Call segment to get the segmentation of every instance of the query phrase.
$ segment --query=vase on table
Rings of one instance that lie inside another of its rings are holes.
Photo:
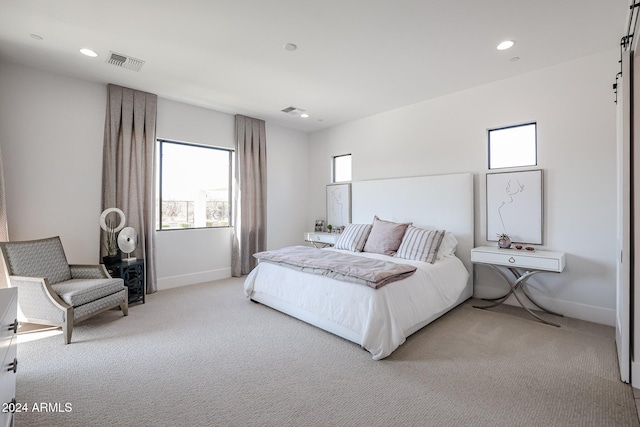
[[[510,248],[512,243],[510,239],[506,238],[507,239],[503,238],[498,240],[498,246],[503,249]]]

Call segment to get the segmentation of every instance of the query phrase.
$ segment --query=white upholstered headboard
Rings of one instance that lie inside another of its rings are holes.
[[[456,256],[462,260],[470,275],[469,283],[471,284],[473,271],[469,253],[474,245],[474,202],[473,175],[469,173],[398,178],[352,182],[352,223],[372,223],[375,214],[381,219],[396,222],[413,222],[414,226],[435,229],[444,229],[453,233],[458,241]]]

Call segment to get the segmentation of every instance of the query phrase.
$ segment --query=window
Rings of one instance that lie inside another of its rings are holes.
[[[351,154],[344,154],[346,155],[333,156],[333,182],[338,182],[351,181],[352,175]]]
[[[532,166],[537,165],[537,133],[536,122],[488,130],[489,150],[489,169],[494,169],[511,167]]]
[[[161,230],[197,228],[227,227],[231,225],[231,191],[233,155],[233,150],[164,140],[158,140],[159,146],[158,201],[156,229]]]

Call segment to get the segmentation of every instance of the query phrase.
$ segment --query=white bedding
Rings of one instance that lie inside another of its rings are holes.
[[[270,263],[260,263],[248,276],[245,282],[245,292],[248,297],[313,324],[359,344],[372,354],[373,359],[381,359],[389,355],[413,333],[458,304],[464,297],[469,274],[460,260],[453,256],[441,259],[432,264],[395,258],[379,254],[362,252],[356,255],[414,265],[418,268],[412,276],[397,282],[390,283],[377,290],[363,285],[344,282],[322,276],[305,273]],[[328,248],[326,250],[356,254],[351,252]]]

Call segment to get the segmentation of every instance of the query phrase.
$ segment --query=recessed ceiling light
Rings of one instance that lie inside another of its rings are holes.
[[[288,51],[295,51],[297,49],[297,45],[292,43],[287,43],[284,45],[284,49]]]
[[[508,40],[500,43],[496,48],[499,50],[505,50],[511,48],[515,43],[514,41]]]
[[[35,34],[30,34],[30,37],[36,40],[43,40],[43,37],[39,35]]]
[[[307,113],[304,113],[300,114],[300,117],[303,118],[308,118],[309,116],[309,114]]]
[[[93,50],[86,48],[82,48],[84,49],[80,49],[80,52],[85,55],[91,57],[96,57],[99,55],[94,51]]]

